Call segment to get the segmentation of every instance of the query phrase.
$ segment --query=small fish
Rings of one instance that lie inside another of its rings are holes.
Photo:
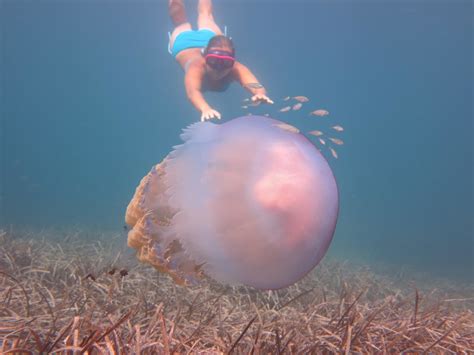
[[[311,115],[320,116],[325,116],[329,114],[329,112],[325,110],[319,109],[317,110],[313,111],[309,114]]]
[[[287,112],[291,110],[291,106],[287,106],[282,108],[278,111],[281,112]]]
[[[292,98],[299,102],[304,103],[304,102],[308,102],[310,100],[305,96],[296,96]]]
[[[299,110],[300,108],[301,110],[302,104],[303,103],[298,102],[300,103],[298,103],[294,105],[293,105],[292,109],[295,111]]]
[[[267,113],[264,114],[265,117],[269,117],[269,114]]]
[[[284,123],[273,124],[276,126],[281,129],[294,133],[298,133],[301,131],[295,127],[291,125]]]
[[[319,138],[320,143],[323,145],[327,144],[326,143],[324,139]]]
[[[284,98],[283,101],[288,101],[290,98],[290,96],[288,96]]]
[[[314,130],[309,132],[308,133],[317,137],[323,135],[323,132],[318,130]]]
[[[83,278],[84,280],[89,278],[93,281],[95,282],[96,280],[96,278],[90,273],[88,274]]]
[[[333,148],[329,147],[329,151],[330,150],[333,157],[337,159],[338,157],[337,153],[336,152]]]
[[[250,98],[247,98],[242,101],[243,102],[249,102],[250,100]]]
[[[248,106],[246,105],[241,106],[242,109],[248,109]]]
[[[254,107],[258,106],[263,102],[261,101],[254,101],[256,102],[252,102],[247,105],[250,106]]]
[[[329,138],[332,142],[338,145],[343,145],[344,143],[341,139],[335,138],[331,138],[333,137]]]
[[[332,126],[333,129],[339,132],[344,131],[343,127],[339,125],[334,125],[336,126]]]

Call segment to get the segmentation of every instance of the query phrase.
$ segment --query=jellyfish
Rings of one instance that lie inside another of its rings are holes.
[[[126,210],[126,222],[129,226],[128,245],[136,249],[138,260],[152,265],[160,271],[168,273],[177,283],[191,286],[207,275],[221,283],[250,286],[262,290],[279,289],[293,284],[302,278],[318,264],[326,253],[334,234],[338,213],[338,190],[334,176],[326,160],[305,136],[292,130],[282,129],[284,123],[269,117],[257,116],[244,116],[219,124],[208,122],[197,122],[182,131],[181,137],[184,143],[177,146],[142,179]]]

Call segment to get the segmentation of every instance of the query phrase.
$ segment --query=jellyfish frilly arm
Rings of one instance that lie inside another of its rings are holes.
[[[187,259],[178,241],[174,239],[169,227],[170,221],[174,213],[163,197],[167,187],[163,182],[164,169],[166,162],[165,158],[162,163],[155,166],[141,181],[126,211],[125,221],[131,227],[128,236],[128,246],[136,250],[139,261],[151,265],[161,272],[169,274],[175,282],[181,285],[193,283],[202,276],[199,266]]]
[[[139,185],[136,189],[134,195],[127,208],[126,212],[125,221],[132,229],[135,225],[146,213],[159,207],[160,203],[154,197],[159,195],[160,192],[165,188],[163,184],[160,180],[164,172],[164,167],[166,163],[166,159],[164,159],[162,163],[158,164],[152,168],[150,172],[141,180]]]

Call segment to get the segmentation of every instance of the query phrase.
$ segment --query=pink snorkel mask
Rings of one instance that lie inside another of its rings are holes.
[[[212,68],[218,70],[229,69],[234,65],[235,59],[232,53],[228,51],[216,50],[208,50],[205,54],[206,65],[207,64]]]

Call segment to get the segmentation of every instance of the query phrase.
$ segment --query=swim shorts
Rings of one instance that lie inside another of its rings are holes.
[[[193,30],[181,32],[175,39],[173,44],[173,48],[169,48],[169,51],[172,56],[175,57],[182,51],[186,49],[193,48],[202,48],[206,47],[210,39],[215,36],[215,32],[208,29],[201,29],[196,31]]]

